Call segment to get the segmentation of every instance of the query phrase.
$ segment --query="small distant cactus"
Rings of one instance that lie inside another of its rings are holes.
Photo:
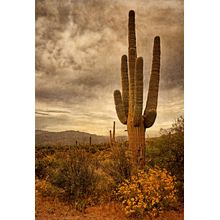
[[[157,113],[156,114],[158,95],[159,86],[160,70],[160,39],[158,36],[154,38],[153,56],[151,76],[150,78],[148,94],[146,106],[142,116],[143,100],[143,57],[137,57],[136,45],[135,24],[135,13],[132,9],[131,11],[129,11],[128,34],[128,41],[129,45],[128,50],[128,64],[127,61],[127,56],[123,55],[121,59],[121,71],[122,93],[118,90],[114,90],[114,98],[117,115],[121,123],[127,125],[128,136],[129,144],[129,148],[131,152],[132,158],[133,167],[143,168],[145,164],[145,130],[153,125],[155,121]],[[128,68],[129,70],[129,77],[128,74]]]
[[[89,140],[89,144],[91,147],[92,143],[92,137],[90,135]]]
[[[112,145],[112,131],[111,130],[109,131],[110,135],[110,145]]]
[[[112,146],[116,143],[115,136],[115,120],[113,123],[113,135],[111,129],[110,131],[110,145]]]

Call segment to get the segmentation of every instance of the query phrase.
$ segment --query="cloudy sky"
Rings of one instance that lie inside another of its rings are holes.
[[[132,8],[136,13],[136,27],[137,49],[138,56],[142,56],[144,60],[144,108],[146,102],[147,92],[151,68],[153,39],[158,34],[161,38],[161,76],[157,118],[154,125],[146,132],[151,136],[158,135],[160,128],[168,128],[178,116],[183,115],[183,36],[183,0],[36,0],[36,129],[52,131],[77,130],[102,135],[108,135],[114,120],[116,121],[117,135],[127,135],[124,131],[126,127],[119,122],[115,110],[113,95],[114,89],[121,89],[120,80],[120,62],[122,54],[127,54],[127,35],[128,13]]]

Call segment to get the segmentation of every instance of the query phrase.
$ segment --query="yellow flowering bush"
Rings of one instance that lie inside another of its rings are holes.
[[[149,214],[154,216],[157,215],[172,204],[175,204],[176,200],[175,177],[172,177],[165,169],[161,169],[158,167],[152,168],[154,169],[149,169],[147,173],[143,171],[139,171],[137,175],[131,177],[130,181],[126,180],[121,184],[119,186],[116,192],[117,196],[122,203],[124,207],[125,212],[127,216],[131,216],[136,215],[140,216],[144,214],[144,212],[148,212]]]

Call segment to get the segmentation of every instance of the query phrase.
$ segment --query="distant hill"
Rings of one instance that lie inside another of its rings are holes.
[[[75,144],[77,140],[77,143],[82,145],[87,144],[89,144],[89,140],[90,136],[92,140],[92,144],[96,144],[107,143],[109,142],[109,137],[105,136],[101,136],[84,132],[69,130],[71,131],[53,132],[46,131],[40,130],[36,130],[35,133],[35,144],[36,146],[43,145],[75,145]],[[121,137],[117,137],[118,142],[119,141],[123,141],[127,140],[127,137],[123,136],[119,136]]]

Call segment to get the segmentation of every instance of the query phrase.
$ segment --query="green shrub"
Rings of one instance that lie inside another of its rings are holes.
[[[64,196],[65,200],[72,201],[76,204],[80,204],[86,202],[86,200],[94,194],[97,183],[98,178],[96,174],[90,159],[89,155],[85,150],[74,149],[69,152],[69,154],[63,157],[60,161],[58,166],[56,170],[54,170],[53,176],[51,179],[52,183],[58,187],[62,188],[64,191]]]
[[[146,168],[151,168],[157,165],[168,170],[171,174],[176,176],[177,180],[177,193],[181,202],[183,200],[184,188],[184,119],[181,115],[175,122],[170,129],[161,129],[161,136],[157,138],[148,140],[147,147],[147,159]]]
[[[48,166],[47,161],[41,158],[37,159],[39,158],[36,158],[35,163],[35,175],[40,179],[42,179],[46,177],[47,173],[47,168]]]
[[[56,161],[55,162],[55,158],[54,154],[50,155],[45,155],[47,156],[42,155],[38,157],[36,157],[35,164],[35,175],[40,179],[44,179],[42,178],[47,179],[49,177]]]

